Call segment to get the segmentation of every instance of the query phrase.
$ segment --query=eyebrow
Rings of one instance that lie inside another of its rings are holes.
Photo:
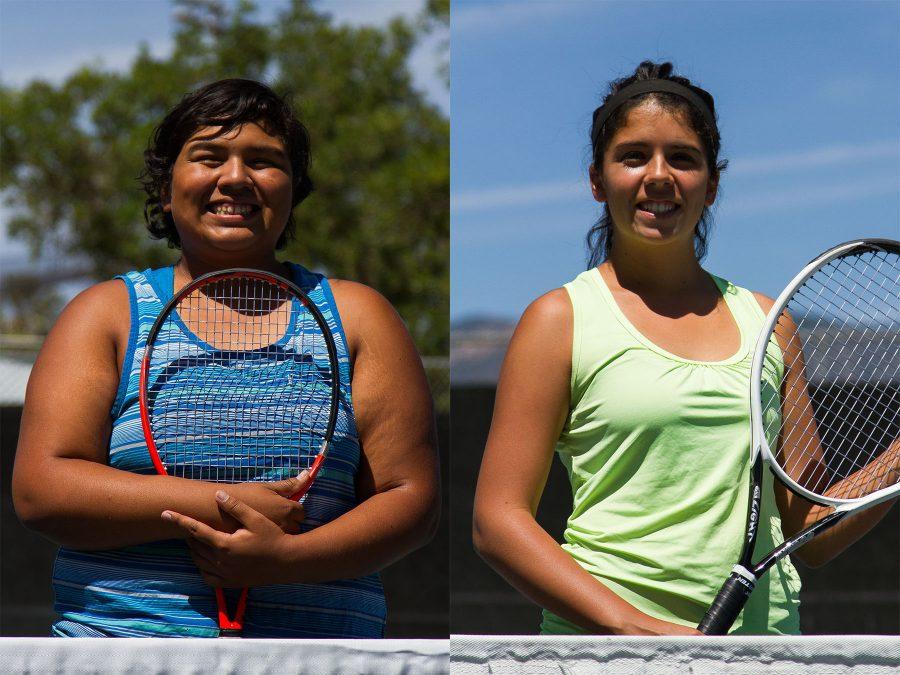
[[[613,147],[613,149],[618,149],[630,147],[646,147],[652,144],[645,141],[637,140],[632,141],[627,141],[616,143]],[[702,154],[702,149],[696,146],[692,145],[677,143],[679,144],[668,145],[666,149],[679,150],[686,150],[696,152]]]
[[[188,151],[203,150],[221,150],[227,144],[213,140],[188,141]],[[286,150],[274,145],[261,145],[257,144],[246,147],[246,149],[251,152],[274,154],[287,158],[288,156]]]

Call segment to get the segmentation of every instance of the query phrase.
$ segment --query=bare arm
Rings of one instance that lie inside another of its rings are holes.
[[[75,549],[105,549],[185,535],[174,525],[160,520],[163,509],[176,507],[214,526],[233,529],[236,523],[217,508],[214,497],[217,485],[157,475],[138,475],[106,465],[111,425],[109,414],[118,386],[121,365],[127,341],[129,309],[127,290],[121,281],[109,281],[92,287],[74,299],[60,317],[44,343],[29,380],[13,476],[13,495],[16,511],[23,523],[58,543]],[[239,494],[289,530],[297,531],[303,509],[265,486],[240,486]]]
[[[371,289],[358,283],[334,281],[332,285],[348,337],[354,364],[352,387],[356,419],[362,454],[356,489],[362,503],[345,515],[297,538],[296,555],[308,581],[358,576],[381,569],[427,543],[434,535],[440,515],[440,494],[433,403],[421,359],[409,334],[397,313],[383,297]]]
[[[555,445],[567,417],[569,407],[573,328],[572,307],[566,292],[560,288],[538,299],[526,310],[511,341],[501,372],[492,424],[480,472],[475,500],[474,545],[482,557],[524,595],[564,618],[594,633],[642,634],[697,634],[693,629],[657,620],[633,608],[582,568],[536,523],[535,514],[545,485]]]
[[[426,543],[433,535],[438,523],[440,500],[433,408],[420,357],[399,316],[384,298],[364,285],[333,280],[332,284],[354,363],[352,387],[355,414],[362,452],[361,465],[357,478],[358,506],[334,520],[301,535],[285,536],[246,512],[239,502],[226,501],[226,507],[242,518],[245,528],[230,535],[197,526],[194,520],[173,516],[195,539],[194,553],[205,579],[213,586],[239,586],[266,583],[316,582],[356,577],[377,571]]]
[[[802,365],[803,356],[796,335],[796,327],[790,317],[783,317],[776,334],[785,362],[795,364],[787,372],[782,387],[785,432],[780,440],[782,453],[787,457],[804,457],[803,461],[787,461],[785,469],[800,485],[811,485],[821,480],[827,480],[827,470],[817,428],[812,415],[812,409]],[[895,501],[890,501],[878,505],[844,520],[798,549],[794,555],[807,566],[816,567],[826,564],[873,528],[889,511]],[[834,509],[815,504],[795,494],[776,481],[775,494],[781,516],[784,535],[788,538],[817,522]],[[882,455],[883,462],[876,463],[829,487],[825,494],[834,498],[849,498],[857,485],[882,472],[897,470],[897,450],[891,450]],[[762,294],[755,294],[763,311],[768,313],[775,302]],[[803,452],[792,452],[791,448],[802,448]]]

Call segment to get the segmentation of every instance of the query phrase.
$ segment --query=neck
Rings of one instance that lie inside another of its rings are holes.
[[[234,260],[222,259],[206,256],[200,256],[184,251],[175,266],[175,273],[176,287],[185,284],[198,277],[211,272],[237,267],[255,269],[269,272],[283,277],[288,274],[287,266],[276,259],[273,251],[261,256],[251,257],[243,255]]]
[[[639,294],[660,295],[684,294],[708,288],[710,283],[708,275],[701,267],[693,251],[693,243],[690,241],[690,248],[681,247],[675,251],[673,246],[641,246],[639,250],[625,241],[619,240],[614,243],[606,264],[613,278],[620,287]]]

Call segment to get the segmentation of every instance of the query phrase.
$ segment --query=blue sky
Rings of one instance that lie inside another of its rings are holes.
[[[0,0],[0,77],[5,85],[20,86],[38,78],[58,83],[80,66],[89,63],[100,63],[113,70],[125,70],[133,60],[141,42],[145,42],[156,56],[164,56],[172,51],[175,7],[170,0]],[[382,25],[394,15],[415,16],[424,5],[424,0],[321,0],[315,4],[341,23]],[[447,34],[435,33],[414,51],[409,64],[415,83],[435,103],[445,111],[449,109],[449,94],[436,70],[438,65],[438,43]],[[5,225],[9,210],[0,205],[0,266],[5,272],[29,265],[26,246],[7,238]],[[288,0],[257,0],[258,18],[270,21],[288,4]]]
[[[585,266],[584,235],[601,211],[590,195],[587,179],[590,116],[612,79],[631,73],[640,60],[671,60],[678,70],[714,95],[723,139],[723,155],[732,163],[723,178],[706,268],[741,285],[775,296],[805,262],[833,244],[862,236],[900,236],[900,1],[886,2],[489,2],[454,0],[451,23],[452,47],[451,121],[452,125],[452,254],[451,317],[458,320],[480,314],[516,318],[533,298],[575,277]]]
[[[452,0],[452,80],[450,97],[434,73],[434,44],[423,45],[410,64],[420,86],[444,109],[452,108],[452,318],[477,314],[516,317],[532,298],[571,279],[584,268],[583,236],[600,211],[588,192],[586,170],[590,155],[587,134],[592,112],[610,79],[628,73],[644,58],[673,60],[680,72],[708,89],[716,98],[729,169],[724,175],[707,268],[740,284],[774,295],[804,262],[833,243],[861,236],[900,236],[900,2],[604,2],[585,0],[490,2]],[[125,68],[143,40],[160,56],[171,48],[173,7],[167,0],[0,0],[0,76],[5,84],[19,85],[37,76],[57,82],[81,63],[98,60],[113,68]],[[414,14],[423,0],[333,0],[318,3],[342,21],[380,23],[396,13]],[[7,240],[0,226],[0,265],[26,264],[22,247]],[[260,1],[262,18],[274,16],[284,0]]]

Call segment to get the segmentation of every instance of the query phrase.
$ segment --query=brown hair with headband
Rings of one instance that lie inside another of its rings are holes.
[[[711,177],[716,181],[727,166],[727,160],[719,160],[721,141],[717,124],[713,97],[703,89],[694,85],[686,78],[673,74],[673,65],[668,62],[658,64],[650,61],[643,61],[631,76],[612,81],[602,105],[594,111],[591,133],[592,151],[592,164],[599,171],[605,151],[616,132],[626,122],[629,111],[652,99],[668,112],[681,114],[700,139]],[[604,213],[587,234],[588,268],[595,267],[609,256],[613,243],[612,220],[608,205],[604,204]],[[695,253],[700,260],[706,255],[711,219],[709,207],[705,207],[702,215],[695,229]]]

